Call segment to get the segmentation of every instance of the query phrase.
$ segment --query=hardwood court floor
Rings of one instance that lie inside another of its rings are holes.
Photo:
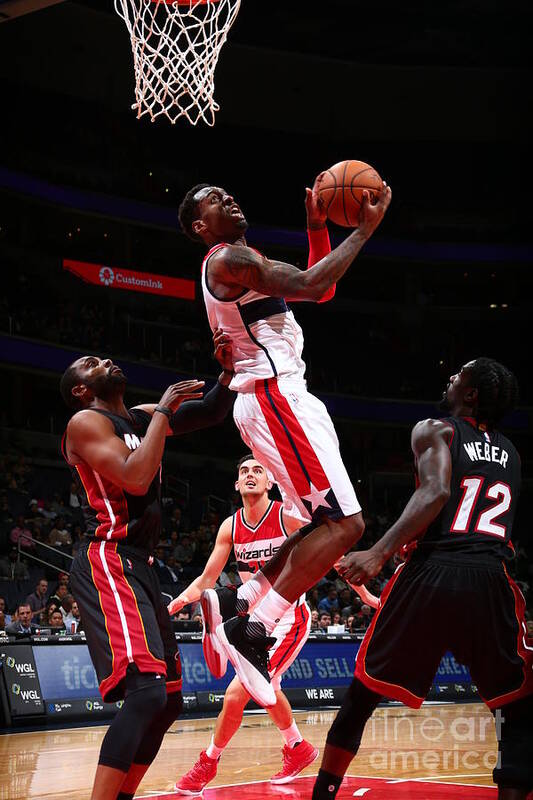
[[[360,752],[349,771],[349,775],[380,779],[367,781],[363,789],[360,782],[346,787],[346,797],[369,795],[368,799],[403,797],[431,798],[448,796],[448,789],[437,787],[441,784],[457,784],[457,798],[495,796],[491,775],[496,759],[496,738],[493,717],[483,704],[426,704],[417,712],[399,705],[379,708],[367,727]],[[107,727],[100,726],[38,732],[0,735],[0,800],[38,799],[85,800],[89,797],[100,744]],[[211,787],[249,783],[249,792],[238,790],[238,797],[278,797],[309,798],[313,781],[305,780],[279,787],[258,783],[271,777],[281,765],[281,737],[266,714],[249,714],[221,759],[218,774]],[[191,767],[201,750],[208,745],[213,727],[213,719],[178,720],[166,736],[161,751],[138,790],[139,796],[162,797],[172,791],[175,780]],[[336,711],[315,710],[294,714],[303,736],[321,749]],[[396,784],[381,790],[385,779],[405,780],[411,778],[424,778],[424,783]],[[235,797],[235,788],[206,793],[205,799]],[[461,791],[458,787],[467,783],[488,788]],[[305,771],[303,775],[316,775],[319,764],[319,760]],[[416,787],[411,794],[408,785]]]

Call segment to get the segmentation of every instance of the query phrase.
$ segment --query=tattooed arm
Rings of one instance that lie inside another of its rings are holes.
[[[230,289],[252,288],[265,295],[285,297],[289,299],[316,301],[320,300],[326,291],[342,277],[360,251],[365,242],[379,225],[390,203],[391,197],[390,187],[386,187],[375,204],[371,204],[368,192],[364,192],[360,214],[360,225],[338,246],[311,268],[303,271],[292,265],[276,261],[271,261],[250,248],[238,245],[227,245],[214,253],[209,262],[211,279]]]

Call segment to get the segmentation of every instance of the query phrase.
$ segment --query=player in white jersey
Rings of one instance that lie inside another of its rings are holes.
[[[245,583],[264,566],[283,544],[289,534],[301,526],[301,521],[287,516],[279,502],[269,500],[268,491],[273,487],[265,469],[251,454],[240,459],[235,489],[241,493],[243,507],[222,523],[212,552],[203,572],[169,605],[169,613],[176,613],[184,606],[202,598],[202,605],[209,601],[209,596],[233,549],[241,579]],[[274,630],[277,646],[271,651],[270,664],[271,681],[276,694],[276,704],[267,710],[284,740],[282,769],[271,779],[275,784],[289,782],[318,757],[318,750],[302,737],[294,720],[289,702],[281,689],[281,677],[297,656],[308,637],[310,626],[310,613],[305,598],[299,598],[286,612]],[[208,748],[201,753],[197,762],[176,784],[176,790],[183,794],[198,794],[216,776],[218,760],[241,724],[244,709],[250,697],[235,676],[225,692],[223,709],[217,720],[215,730]],[[225,673],[225,664],[215,664],[216,676]],[[235,589],[225,589],[226,593],[235,593]]]
[[[307,392],[302,357],[303,335],[286,302],[303,300],[319,302],[327,297],[384,217],[392,195],[387,186],[374,204],[364,191],[358,226],[339,246],[330,252],[325,213],[316,191],[307,190],[306,204],[310,245],[310,265],[306,272],[283,262],[271,261],[245,243],[247,222],[234,198],[221,188],[203,184],[190,189],[179,209],[181,227],[192,238],[203,242],[209,249],[202,268],[202,285],[210,326],[222,328],[232,341],[235,373],[230,387],[238,392],[233,415],[242,437],[254,455],[274,476],[290,514],[298,513],[309,525],[289,554],[283,547],[269,564],[271,588],[250,616],[231,618],[216,630],[220,642],[245,687],[260,705],[269,706],[276,700],[269,678],[266,652],[272,644],[271,634],[278,620],[298,597],[323,576],[339,558],[357,542],[365,529],[361,509],[340,455],[337,436],[324,404]]]

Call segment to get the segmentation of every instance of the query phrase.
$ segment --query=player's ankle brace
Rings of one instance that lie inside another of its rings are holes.
[[[340,709],[327,735],[327,743],[351,753],[356,754],[359,748],[366,723],[381,700],[381,696],[366,688],[358,679],[354,678],[344,698]]]
[[[336,796],[342,782],[343,778],[320,769],[313,788],[312,800],[333,800]]]
[[[125,678],[126,690],[124,704],[113,720],[103,740],[99,758],[99,764],[123,771],[128,772],[138,750],[154,720],[164,709],[167,701],[164,677],[149,673],[141,673],[135,668],[129,668]]]

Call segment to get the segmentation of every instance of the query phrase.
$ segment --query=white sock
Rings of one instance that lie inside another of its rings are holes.
[[[206,755],[210,758],[214,760],[218,760],[223,752],[224,748],[217,747],[214,743],[214,736],[213,736],[209,745],[206,751]]]
[[[268,592],[272,588],[270,583],[262,572],[258,572],[237,589],[237,598],[248,602],[248,610],[251,612],[259,602]]]
[[[303,738],[293,718],[292,724],[288,728],[279,731],[286,745],[291,748],[303,740]]]
[[[291,607],[292,603],[288,601],[271,588],[263,599],[257,606],[250,616],[250,622],[258,621],[263,623],[266,629],[267,633],[271,633],[285,613]]]

